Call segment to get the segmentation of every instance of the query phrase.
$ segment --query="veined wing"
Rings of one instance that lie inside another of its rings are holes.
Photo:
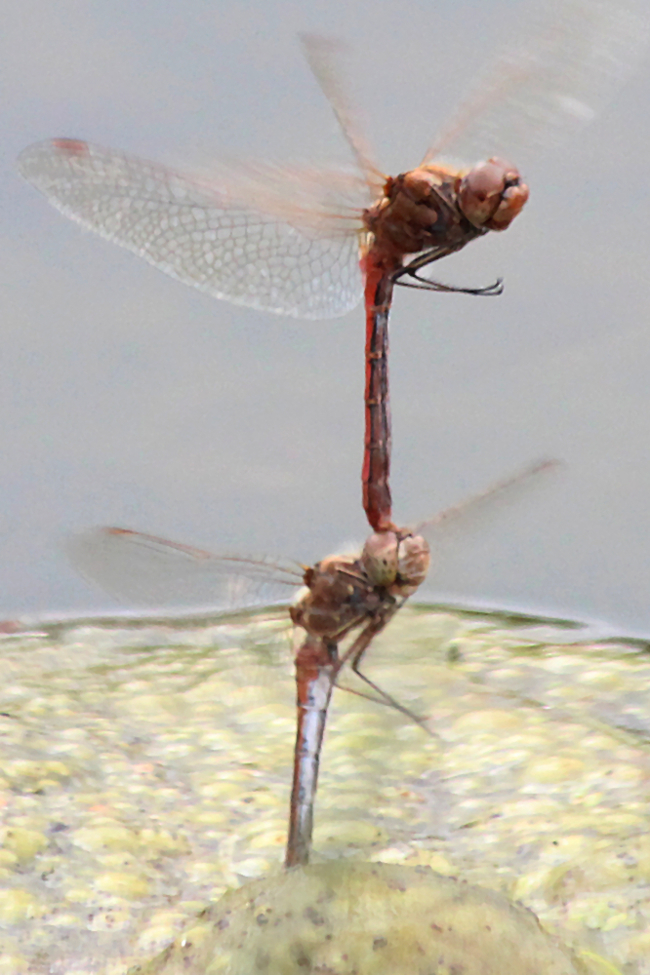
[[[537,15],[533,15],[527,29],[529,40],[513,43],[487,75],[481,79],[475,93],[460,110],[456,120],[428,151],[425,162],[440,155],[470,163],[491,156],[500,156],[520,167],[538,157],[542,149],[552,148],[593,119],[609,102],[637,67],[647,50],[650,33],[650,9],[645,0],[548,0]]]
[[[77,222],[137,254],[171,276],[219,298],[250,307],[312,320],[343,315],[360,301],[363,285],[358,264],[362,231],[360,209],[367,204],[368,191],[364,181],[341,171],[326,172],[287,170],[266,166],[232,169],[216,167],[212,174],[192,176],[121,152],[70,139],[56,139],[29,146],[18,158],[19,173],[42,192],[57,209]],[[353,196],[357,206],[348,204]]]
[[[221,611],[230,611],[272,604],[280,600],[288,603],[302,583],[302,569],[294,563],[216,555],[154,536],[120,528],[100,527],[76,534],[68,541],[67,550],[73,565],[84,577],[117,598],[135,605],[177,608],[188,607]]]

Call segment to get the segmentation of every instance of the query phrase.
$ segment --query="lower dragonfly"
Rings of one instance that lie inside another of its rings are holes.
[[[371,533],[358,555],[332,555],[309,567],[294,563],[221,556],[150,535],[114,527],[91,529],[72,538],[68,552],[79,572],[114,595],[159,604],[165,600],[192,601],[198,606],[200,590],[210,593],[214,605],[230,608],[267,604],[290,587],[303,587],[289,611],[293,624],[306,632],[295,658],[297,697],[297,727],[285,867],[308,863],[310,855],[320,755],[331,696],[341,671],[347,664],[371,688],[379,702],[394,707],[428,730],[425,720],[414,715],[359,670],[368,646],[425,580],[430,565],[430,551],[426,536],[433,529],[557,465],[555,461],[545,460],[532,465],[414,527]],[[342,640],[358,630],[351,644],[341,651]]]

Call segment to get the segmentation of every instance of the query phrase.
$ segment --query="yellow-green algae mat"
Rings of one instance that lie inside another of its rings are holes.
[[[69,621],[31,628],[5,625],[0,647],[0,975],[118,975],[155,957],[229,890],[279,875],[285,840],[295,720],[292,656],[286,624],[267,615],[245,619]],[[595,967],[597,975],[650,975],[650,654],[644,641],[602,639],[572,623],[407,607],[373,645],[365,663],[366,673],[414,712],[429,716],[434,738],[396,712],[338,689],[334,694],[321,765],[313,862],[361,861],[423,867],[499,893],[533,911],[549,934]]]
[[[334,862],[300,869],[249,884],[229,894],[202,915],[200,921],[149,965],[132,969],[132,975],[304,975],[311,972],[326,975],[505,975],[578,975],[587,971],[542,930],[535,916],[496,893],[440,876],[427,868],[412,868],[396,865]]]

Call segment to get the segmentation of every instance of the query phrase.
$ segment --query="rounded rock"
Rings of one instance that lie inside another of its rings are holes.
[[[461,972],[465,975],[577,975],[585,970],[569,952],[543,931],[533,913],[513,904],[498,893],[438,875],[426,867],[409,867],[393,864],[336,862],[291,870],[229,892],[155,960],[136,969],[143,975],[249,975],[253,972],[288,975],[319,971],[340,975],[428,975],[432,972]]]

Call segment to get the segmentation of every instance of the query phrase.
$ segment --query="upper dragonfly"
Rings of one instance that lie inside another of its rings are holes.
[[[489,232],[507,228],[528,199],[528,189],[510,158],[520,163],[591,119],[622,83],[645,51],[648,21],[645,0],[551,0],[529,30],[532,42],[511,45],[444,135],[428,151],[419,167],[391,178],[377,168],[358,127],[342,81],[342,43],[315,36],[302,37],[305,54],[353,152],[358,171],[274,167],[270,165],[212,166],[210,173],[192,175],[75,139],[59,138],[28,147],[19,158],[19,171],[65,215],[136,253],[175,278],[230,302],[297,317],[317,319],[345,314],[365,295],[366,325],[365,431],[362,481],[364,508],[373,531],[393,528],[389,479],[391,442],[387,368],[388,315],[395,283],[437,291],[499,294],[501,283],[478,289],[449,287],[419,275],[422,268]],[[443,163],[441,154],[450,159],[489,158],[471,168]]]

